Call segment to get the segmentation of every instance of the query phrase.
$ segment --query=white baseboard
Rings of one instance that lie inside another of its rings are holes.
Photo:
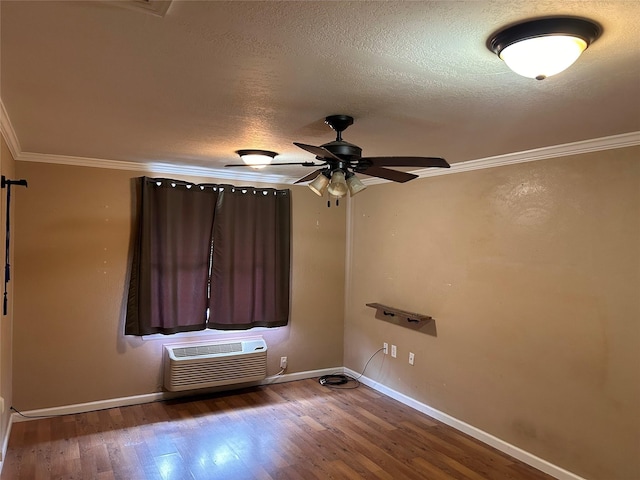
[[[135,405],[153,402],[163,400],[168,400],[201,393],[206,394],[213,390],[193,390],[184,392],[160,392],[134,396],[117,398],[91,402],[32,410],[21,412],[25,417],[17,413],[12,413],[10,421],[19,422],[33,420],[39,418],[73,414],[81,413],[125,406]],[[318,377],[326,374],[343,372],[343,367],[336,367],[334,368],[301,372],[279,375],[268,377],[264,380],[252,385],[263,385],[288,382],[310,378]],[[239,388],[250,385],[246,384],[234,387]],[[8,434],[5,440],[5,447],[8,440]],[[224,391],[220,387],[217,391]],[[24,418],[26,417],[36,417],[34,418]]]
[[[299,380],[318,377],[330,374],[342,374],[345,368],[341,367],[334,367],[336,368],[331,368],[309,371],[295,373],[291,374],[277,375],[265,378],[267,379],[260,383],[264,385],[269,384],[282,383]]]
[[[377,391],[425,414],[480,441],[529,465],[560,480],[585,480],[584,478],[566,470],[492,435],[469,424],[383,385],[363,375],[359,381]],[[345,367],[343,372],[356,378],[361,374]]]
[[[2,440],[2,449],[0,453],[0,475],[2,472],[2,470],[6,457],[11,430],[12,429],[13,417],[9,415],[9,419],[6,431],[3,439]]]
[[[171,398],[168,393],[162,392],[104,400],[70,405],[38,409],[21,412],[22,415],[14,412],[12,416],[13,422],[20,422],[34,420],[40,418],[74,414],[100,410],[111,408],[141,404]]]
[[[585,479],[494,436],[458,419],[381,384],[363,375],[359,381],[379,392],[444,423],[488,445],[560,480],[585,480]],[[176,398],[187,395],[193,395],[194,391],[179,393],[163,392],[127,397],[118,398],[72,405],[41,409],[22,412],[27,417],[46,417],[87,412],[117,407],[141,404]],[[329,374],[344,373],[357,378],[360,373],[343,367],[332,368],[271,376],[256,385],[266,385],[313,378]],[[34,418],[25,418],[16,413],[12,413],[2,447],[2,461],[5,457],[12,423],[30,420]]]

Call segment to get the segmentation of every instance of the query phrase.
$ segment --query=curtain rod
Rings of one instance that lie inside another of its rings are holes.
[[[23,179],[17,180],[11,180],[2,175],[0,184],[2,189],[7,188],[6,219],[6,231],[5,254],[5,277],[4,286],[3,309],[3,315],[7,315],[8,309],[7,289],[7,285],[10,280],[10,261],[9,263],[10,255],[10,202],[11,186],[14,185],[27,187],[27,180]]]
[[[256,191],[271,191],[286,195],[290,189],[282,189],[271,187],[238,186],[224,183],[196,183],[183,180],[179,180],[159,177],[142,177],[148,182],[157,184],[159,186],[165,183],[165,182],[174,187],[179,186],[189,187],[193,186],[223,190],[228,188],[233,191],[239,190]]]

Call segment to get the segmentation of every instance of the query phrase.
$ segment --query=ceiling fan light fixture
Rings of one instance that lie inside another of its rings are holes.
[[[352,174],[347,177],[346,181],[351,197],[352,197],[366,188],[366,185],[354,174]]]
[[[600,26],[589,20],[570,17],[555,17],[528,21],[511,26],[496,33],[489,39],[488,44],[489,49],[499,56],[515,73],[530,78],[541,80],[561,72],[573,64],[587,47],[600,36],[601,30]]]
[[[236,151],[244,163],[254,168],[259,169],[263,168],[271,163],[274,157],[278,155],[276,152],[264,150],[250,149],[240,150]]]
[[[332,172],[330,182],[328,186],[328,191],[331,195],[335,197],[340,198],[346,195],[349,190],[345,179],[345,175],[343,171],[338,169]]]
[[[325,172],[321,173],[308,185],[311,190],[319,196],[323,196],[329,185],[330,179]]]

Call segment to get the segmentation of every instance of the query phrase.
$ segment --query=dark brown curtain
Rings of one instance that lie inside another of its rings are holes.
[[[259,326],[272,327],[287,325],[289,316],[290,240],[291,204],[289,190],[225,188],[220,194],[214,229],[214,250],[212,274],[209,327],[222,330],[243,329]]]
[[[210,258],[213,228],[218,193],[217,188],[210,185],[199,186],[171,180],[142,177],[137,179],[138,203],[137,233],[135,242],[124,334],[140,335],[198,330],[206,328],[207,317]]]
[[[136,180],[138,209],[125,329],[126,335],[168,334],[210,328],[228,330],[248,329],[257,326],[273,327],[287,325],[289,313],[290,239],[291,215],[290,190],[258,189],[225,185],[196,185],[174,180],[143,177]]]

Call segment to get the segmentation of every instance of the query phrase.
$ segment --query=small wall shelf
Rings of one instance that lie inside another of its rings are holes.
[[[383,317],[397,317],[401,320],[406,321],[400,323],[405,325],[410,324],[413,326],[421,325],[433,319],[432,317],[422,314],[410,312],[396,308],[377,303],[367,303],[366,306],[376,309],[383,319],[386,319]]]

